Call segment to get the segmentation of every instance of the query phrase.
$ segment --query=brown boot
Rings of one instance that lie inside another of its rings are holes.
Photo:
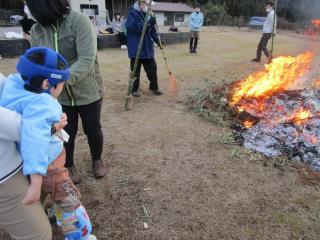
[[[96,178],[101,178],[105,176],[107,172],[107,171],[104,165],[102,160],[97,160],[99,161],[93,161],[92,163],[93,167],[93,171]]]
[[[68,171],[69,171],[69,175],[71,179],[74,184],[78,184],[80,183],[80,179],[79,174],[76,168],[74,167],[76,166],[70,166],[72,167],[67,167]]]

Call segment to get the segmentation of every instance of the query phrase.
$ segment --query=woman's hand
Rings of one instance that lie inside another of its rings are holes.
[[[64,112],[61,117],[60,122],[59,122],[55,124],[54,125],[55,132],[59,132],[60,131],[68,124],[67,120],[67,116]]]

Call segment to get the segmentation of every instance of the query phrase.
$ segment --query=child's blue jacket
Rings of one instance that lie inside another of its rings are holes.
[[[61,140],[51,134],[51,130],[52,124],[60,121],[62,110],[61,105],[49,93],[40,93],[42,94],[33,93],[24,89],[24,82],[20,75],[21,74],[14,74],[9,76],[5,83],[0,101],[0,106],[2,106],[22,114],[21,140],[20,149],[23,162],[23,171],[24,175],[40,174],[45,175],[47,171],[49,164],[55,160],[61,152],[63,147]]]

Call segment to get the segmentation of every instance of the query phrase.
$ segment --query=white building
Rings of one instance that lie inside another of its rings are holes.
[[[168,26],[172,25],[179,26],[187,26],[189,22],[189,18],[191,13],[193,12],[193,8],[186,4],[182,3],[178,3],[158,2],[154,2],[157,4],[152,7],[159,26]]]
[[[80,11],[84,13],[89,16],[94,16],[96,19],[98,27],[106,24],[106,19],[108,22],[108,17],[112,21],[114,13],[117,12],[124,16],[127,14],[128,7],[136,1],[132,0],[70,0],[71,8],[77,11]],[[156,5],[152,7],[154,13],[157,19],[158,26],[167,26],[171,25],[182,26],[187,26],[189,22],[189,17],[193,10],[189,5],[182,3],[177,3],[159,2],[155,1]]]
[[[108,12],[106,8],[106,4],[105,0],[70,0],[71,8],[76,11],[82,12],[87,15],[89,16],[93,16],[96,20],[97,26],[101,26],[102,27],[106,25],[106,19],[108,15]]]
[[[99,15],[106,11],[106,7],[105,0],[70,0],[71,8],[77,11],[79,11],[83,12],[88,15]]]
[[[77,11],[80,11],[84,13],[89,16],[96,16],[97,19],[102,18],[112,21],[113,18],[115,13],[119,13],[124,16],[128,15],[127,14],[127,11],[130,5],[134,4],[134,0],[70,0],[71,4],[71,8]]]

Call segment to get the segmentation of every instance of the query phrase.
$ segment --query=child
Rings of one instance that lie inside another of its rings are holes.
[[[50,195],[55,203],[57,208],[65,237],[66,240],[77,239],[96,239],[91,233],[92,227],[88,215],[79,200],[79,192],[70,179],[68,171],[64,166],[65,162],[65,152],[63,148],[63,141],[58,137],[62,134],[55,134],[55,129],[53,124],[60,120],[62,113],[62,109],[57,99],[63,89],[64,83],[69,78],[70,74],[67,62],[62,56],[49,48],[42,47],[38,47],[27,50],[20,58],[17,64],[17,70],[19,74],[10,75],[6,81],[3,90],[0,105],[15,111],[22,115],[22,124],[20,149],[23,161],[23,169],[24,175],[30,176],[31,183],[23,200],[23,204],[30,204],[39,201],[41,190]]]

